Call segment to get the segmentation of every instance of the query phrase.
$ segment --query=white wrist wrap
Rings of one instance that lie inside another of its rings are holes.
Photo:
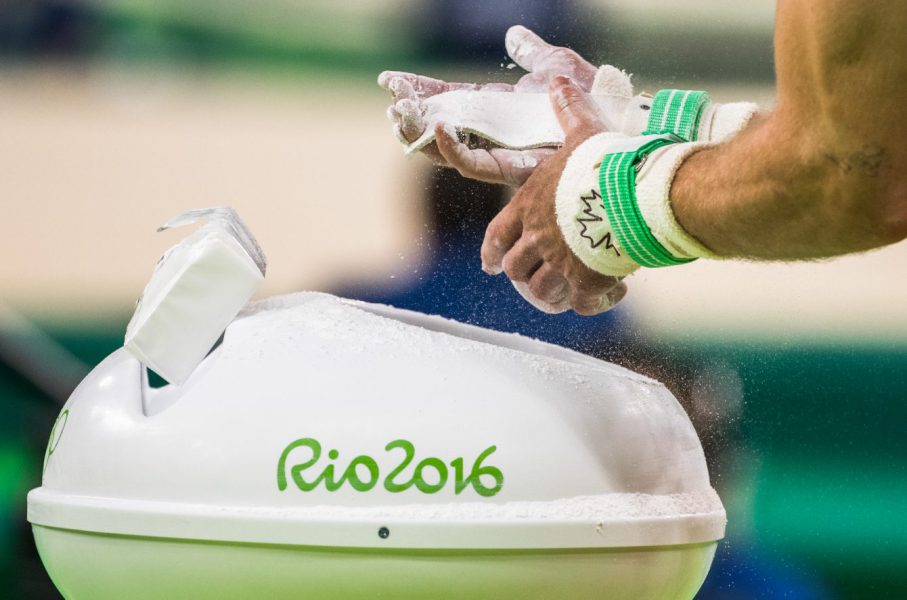
[[[573,152],[561,176],[556,195],[556,208],[558,223],[569,247],[588,267],[598,272],[614,276],[627,276],[639,267],[620,244],[605,210],[599,180],[599,172],[603,156],[615,152],[622,152],[642,138],[629,138],[621,134],[601,133],[588,139]],[[679,165],[693,153],[708,146],[706,142],[672,144],[658,149],[649,154],[636,179],[635,197],[643,220],[654,238],[677,259],[692,259],[700,257],[718,258],[718,256],[684,230],[675,217],[670,201],[670,188]]]
[[[645,95],[634,95],[630,74],[609,65],[602,65],[598,70],[594,79],[591,91],[593,95],[624,97],[627,101],[619,127],[612,129],[630,136],[642,135],[644,131],[651,129],[649,119],[653,106],[653,98]],[[691,141],[698,140],[716,142],[724,141],[743,129],[758,110],[757,104],[746,102],[723,104],[709,102],[703,110],[699,125]]]
[[[705,109],[700,125],[698,139],[713,142],[721,142],[730,138],[746,126],[759,109],[755,103],[743,102],[724,104],[712,104]]]
[[[598,181],[601,158],[614,142],[627,139],[623,134],[608,132],[590,137],[573,151],[561,175],[556,194],[556,210],[558,223],[568,245],[586,266],[598,272],[614,276],[625,276],[637,269],[639,265],[623,252],[619,247],[604,209]]]
[[[622,130],[631,132],[632,137],[616,133],[604,133],[589,138],[573,152],[561,176],[556,195],[556,208],[558,223],[570,248],[587,266],[601,273],[619,276],[628,274],[640,266],[658,267],[682,264],[700,257],[719,258],[716,254],[684,230],[675,217],[670,201],[670,189],[679,165],[693,153],[709,145],[726,140],[745,127],[758,109],[753,103],[713,104],[706,92],[687,90],[662,90],[653,98],[633,97],[629,75],[607,65],[599,68],[593,84],[593,92],[627,98]]]
[[[675,256],[680,258],[719,257],[687,233],[677,221],[670,202],[670,190],[675,174],[681,163],[694,153],[708,146],[707,141],[675,144],[658,149],[651,153],[637,176],[636,185],[636,200],[644,220],[657,240]]]

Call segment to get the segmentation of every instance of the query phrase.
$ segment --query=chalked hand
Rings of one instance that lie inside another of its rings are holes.
[[[548,44],[533,32],[523,26],[513,26],[508,31],[504,40],[508,54],[516,64],[528,71],[516,84],[498,83],[479,84],[450,82],[406,72],[386,71],[379,76],[377,83],[392,93],[393,103],[388,109],[388,118],[394,123],[394,132],[403,144],[413,143],[426,131],[424,99],[444,93],[459,90],[529,93],[546,92],[550,79],[557,75],[569,76],[588,92],[591,88],[598,69],[572,50]],[[491,182],[519,186],[526,180],[538,164],[554,152],[553,148],[541,148],[518,150],[464,144],[452,127],[437,123],[435,134],[446,137],[442,143],[455,148],[452,160],[441,152],[434,141],[420,150],[437,165],[455,167],[465,177]]]
[[[585,264],[567,243],[554,215],[556,190],[564,167],[574,150],[590,137],[602,134],[607,129],[579,86],[566,77],[556,77],[551,84],[551,103],[566,134],[565,145],[535,171],[509,203],[489,224],[481,250],[483,270],[492,275],[504,272],[522,294],[536,307],[547,306],[546,312],[561,312],[570,308],[579,314],[592,315],[607,311],[619,302],[627,292],[626,284],[621,281],[625,265],[618,262],[614,273],[594,270]],[[442,152],[447,152],[444,143],[438,138]],[[613,136],[626,137],[615,132]]]

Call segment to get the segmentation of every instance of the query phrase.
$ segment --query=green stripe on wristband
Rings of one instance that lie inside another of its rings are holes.
[[[658,267],[673,266],[692,262],[696,258],[677,258],[656,239],[643,218],[636,199],[636,175],[639,164],[647,155],[658,148],[683,141],[677,135],[669,134],[643,141],[635,150],[605,154],[599,172],[599,182],[604,208],[615,236],[620,245],[635,262],[644,267]]]
[[[672,133],[687,141],[695,141],[698,136],[698,131],[701,118],[704,109],[711,101],[709,94],[704,91],[665,89],[658,92],[653,99],[646,130],[642,135]]]

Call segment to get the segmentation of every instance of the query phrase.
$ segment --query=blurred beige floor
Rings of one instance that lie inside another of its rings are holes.
[[[132,72],[95,68],[76,73],[57,70],[0,72],[0,204],[5,216],[0,232],[0,298],[32,316],[70,320],[130,310],[160,253],[183,234],[174,231],[156,235],[155,227],[174,214],[191,207],[228,204],[238,208],[266,250],[270,263],[265,295],[305,289],[329,289],[338,279],[383,281],[409,273],[422,254],[422,159],[406,161],[389,131],[383,94],[372,82],[165,71]],[[826,262],[786,265],[704,261],[685,267],[644,272],[632,277],[627,306],[643,329],[657,336],[907,340],[907,245],[901,244],[880,251]],[[709,86],[717,100],[756,99],[765,107],[773,103],[770,87]]]
[[[0,296],[27,313],[56,314],[64,318],[131,308],[160,254],[186,232],[155,233],[156,226],[187,208],[226,204],[236,207],[265,248],[270,264],[265,294],[324,287],[342,277],[364,279],[396,270],[422,229],[416,163],[404,159],[386,121],[384,96],[378,86],[349,85],[340,80],[294,80],[286,76],[260,77],[145,71],[92,69],[78,73],[55,70],[10,72],[0,74],[0,202],[6,218],[0,229]]]

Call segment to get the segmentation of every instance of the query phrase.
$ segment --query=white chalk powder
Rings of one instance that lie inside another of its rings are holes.
[[[531,156],[527,154],[522,154],[513,161],[513,166],[520,168],[534,168],[539,163],[536,159]]]
[[[251,336],[267,338],[272,351],[291,352],[304,337],[309,344],[315,339],[342,341],[345,354],[374,351],[399,353],[402,357],[412,347],[418,347],[420,356],[437,347],[440,360],[445,359],[451,351],[483,356],[488,358],[517,359],[547,380],[585,381],[589,369],[606,372],[610,376],[662,388],[660,383],[628,369],[563,348],[516,334],[497,332],[438,317],[376,305],[346,300],[327,294],[304,292],[253,302],[241,313],[240,318],[254,320]],[[241,360],[247,358],[253,344],[229,343],[230,330],[222,349],[221,360]]]

